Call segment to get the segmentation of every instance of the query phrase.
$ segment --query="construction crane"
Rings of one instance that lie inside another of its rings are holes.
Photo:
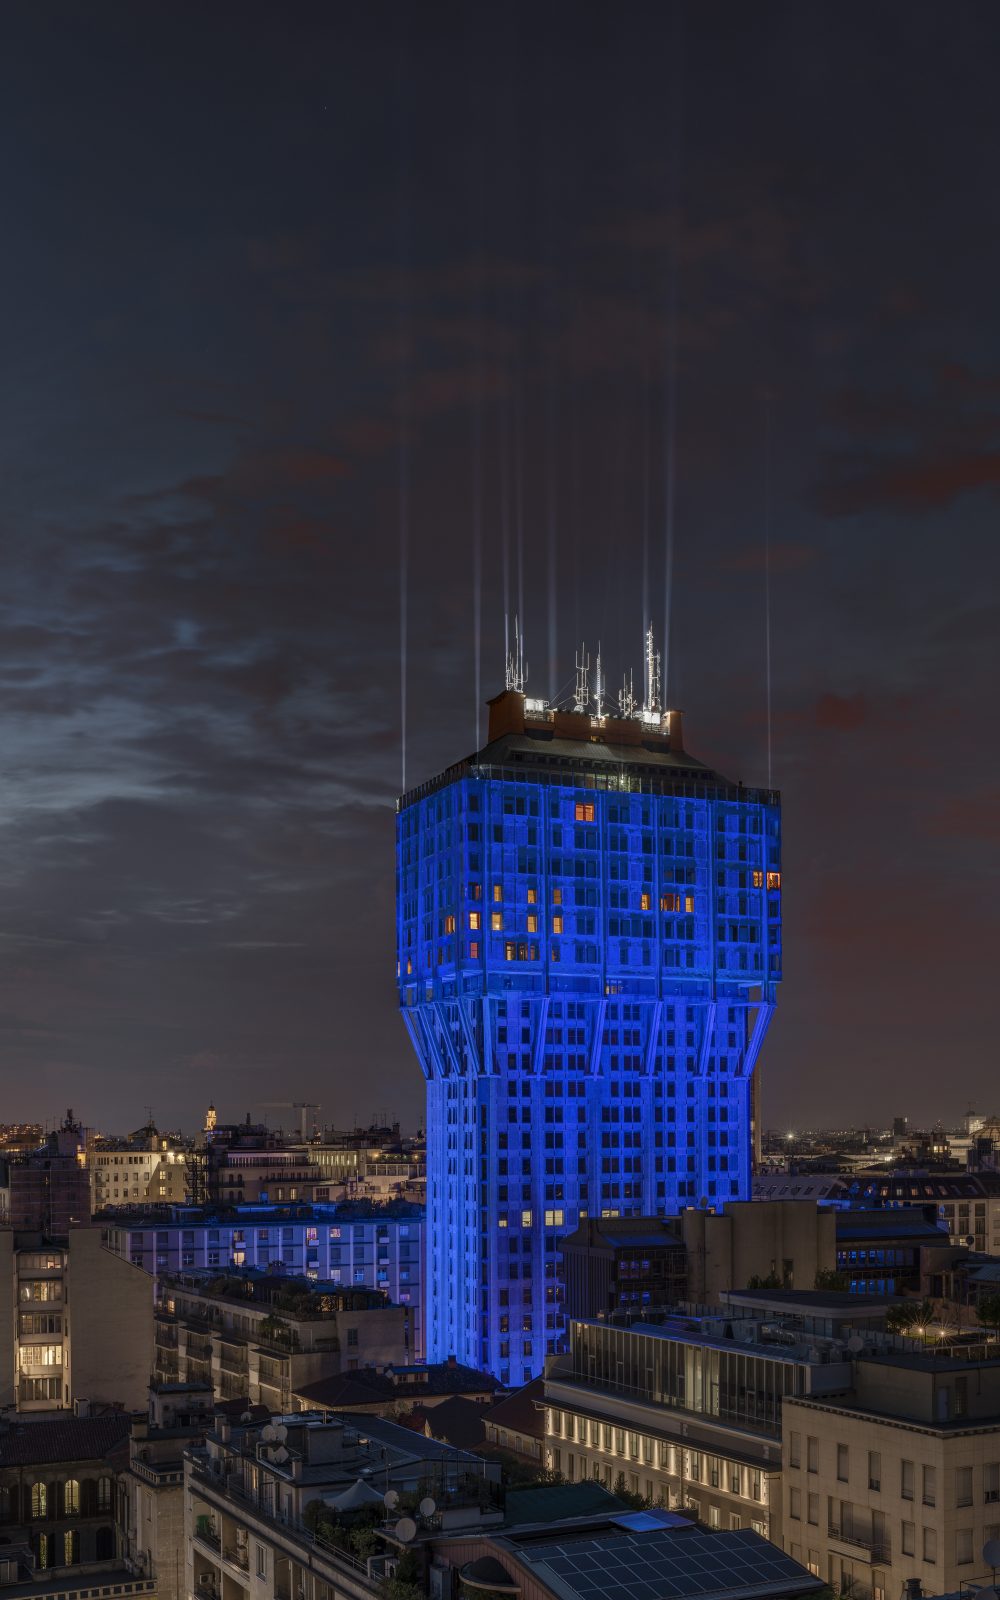
[[[307,1138],[307,1115],[310,1111],[315,1112],[322,1108],[320,1104],[308,1102],[260,1102],[261,1107],[270,1108],[293,1109],[300,1113],[300,1136],[303,1143]]]

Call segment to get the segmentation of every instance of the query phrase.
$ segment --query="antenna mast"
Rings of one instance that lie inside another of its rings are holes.
[[[646,673],[646,694],[644,710],[650,713],[656,713],[660,711],[661,689],[661,656],[655,649],[654,632],[652,622],[649,623],[645,639]]]
[[[574,711],[578,713],[585,713],[588,709],[590,698],[589,679],[590,663],[584,643],[576,656],[576,682],[574,694]]]
[[[524,641],[519,625],[519,618],[515,614],[514,623],[514,642],[512,651],[509,644],[509,624],[505,614],[505,633],[506,661],[505,688],[523,694],[527,680],[527,668],[524,656]]]
[[[595,699],[595,715],[598,720],[603,719],[603,684],[600,643],[599,641],[596,659],[594,701]]]
[[[632,672],[630,668],[628,674],[623,676],[623,684],[618,696],[619,714],[622,718],[627,719],[634,717],[637,709],[637,704],[634,692]]]

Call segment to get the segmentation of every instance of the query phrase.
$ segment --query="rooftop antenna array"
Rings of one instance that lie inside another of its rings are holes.
[[[523,694],[527,681],[527,667],[524,655],[524,641],[519,625],[519,617],[515,614],[514,623],[514,636],[513,649],[510,648],[508,619],[505,615],[506,677],[506,689]]]
[[[623,718],[633,718],[637,711],[637,701],[634,693],[633,676],[631,669],[623,676],[623,684],[618,696],[619,715]]]
[[[576,670],[576,681],[574,693],[574,712],[583,714],[587,711],[590,701],[589,675],[590,669],[590,660],[584,643],[575,658]]]

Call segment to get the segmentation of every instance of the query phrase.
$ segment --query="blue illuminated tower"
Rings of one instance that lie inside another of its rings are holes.
[[[773,1009],[780,972],[780,805],[778,793],[731,783],[684,752],[680,714],[659,709],[656,661],[649,641],[644,705],[625,690],[611,715],[581,667],[573,710],[526,697],[517,660],[508,670],[508,689],[491,702],[486,747],[399,799],[397,822],[397,925],[399,1002],[427,1083],[427,1358],[456,1357],[516,1384],[539,1372],[562,1338],[557,1242],[585,1216],[673,1214],[687,1206],[749,1197],[751,1172],[752,1074]]]

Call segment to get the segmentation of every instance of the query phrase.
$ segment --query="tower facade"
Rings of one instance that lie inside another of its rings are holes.
[[[487,746],[400,799],[397,808],[398,985],[402,1013],[427,1082],[427,1180],[426,1341],[428,1361],[456,1357],[516,1385],[541,1371],[545,1356],[561,1348],[562,1320],[557,1268],[559,1240],[585,1217],[674,1214],[686,1206],[749,1197],[751,1169],[752,1074],[774,1005],[781,968],[780,796],[727,781],[684,752],[680,713],[636,706],[626,691],[614,716],[591,706],[586,681],[568,712],[511,688],[491,702]]]

